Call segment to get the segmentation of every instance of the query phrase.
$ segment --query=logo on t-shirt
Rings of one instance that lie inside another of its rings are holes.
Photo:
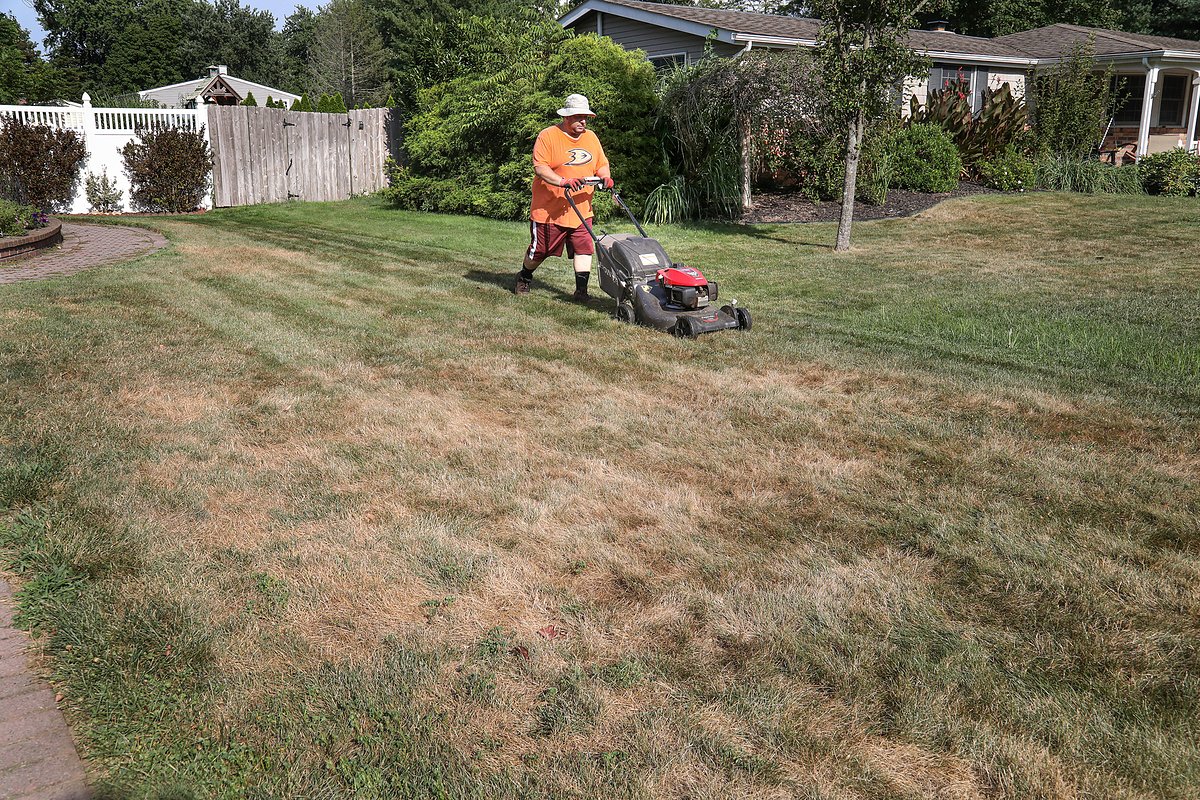
[[[590,152],[581,148],[573,148],[567,151],[571,159],[565,162],[564,166],[569,166],[582,165],[588,163],[592,160],[592,156]]]

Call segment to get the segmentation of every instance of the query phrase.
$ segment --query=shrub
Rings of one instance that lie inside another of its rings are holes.
[[[37,212],[34,208],[11,201],[0,199],[0,236],[19,236],[24,234],[27,230],[42,227],[46,224],[45,216]]]
[[[1146,156],[1138,162],[1140,181],[1146,192],[1153,195],[1176,196],[1193,196],[1200,192],[1200,156],[1178,148],[1168,151]]]
[[[621,191],[634,205],[665,178],[660,146],[653,130],[655,104],[653,67],[639,54],[630,53],[609,40],[593,36],[573,36],[552,22],[493,29],[488,35],[497,62],[485,69],[421,91],[417,113],[409,122],[405,144],[407,157],[403,169],[393,169],[383,196],[398,207],[449,213],[466,213],[513,220],[527,215],[530,192],[532,147],[539,130],[558,121],[554,113],[567,93],[584,93],[599,114],[592,126],[603,144]],[[597,216],[601,218],[605,208],[597,202]]]
[[[196,210],[208,190],[213,157],[201,131],[193,132],[172,128],[142,131],[135,140],[129,142],[121,150],[125,170],[130,180],[130,200],[135,210],[176,213]]]
[[[1055,155],[1078,160],[1094,153],[1102,140],[1113,112],[1114,100],[1111,77],[1112,70],[1097,72],[1094,60],[1094,45],[1076,45],[1058,64],[1038,73],[1026,86],[1032,109],[1032,128],[1036,152],[1045,155]]]
[[[991,158],[980,161],[976,166],[976,172],[984,185],[1008,192],[1013,191],[1022,192],[1035,186],[1035,170],[1033,162],[1010,145],[1001,153]]]
[[[994,158],[1024,138],[1029,118],[1029,112],[1024,100],[1015,97],[1008,82],[995,89],[985,89],[982,94],[981,108],[977,115],[972,112],[970,94],[960,82],[951,82],[943,89],[930,89],[925,107],[921,106],[916,95],[911,98],[909,122],[913,124],[926,122],[936,124],[948,133],[957,146],[964,165],[970,170],[981,160]]]
[[[71,130],[53,128],[41,125],[29,125],[13,119],[5,119],[0,125],[0,190],[9,198],[48,212],[65,209],[75,196],[87,151],[80,135]]]
[[[251,91],[248,91],[246,96],[240,104],[240,105],[250,107],[257,107],[258,104]]]
[[[92,213],[115,213],[121,211],[123,207],[123,191],[118,188],[115,180],[109,178],[105,168],[100,176],[89,173],[85,183],[85,192]]]
[[[893,138],[890,169],[891,173],[891,185],[898,188],[927,192],[949,192],[957,187],[962,168],[962,161],[955,143],[939,126],[928,123],[919,123],[900,129]]]

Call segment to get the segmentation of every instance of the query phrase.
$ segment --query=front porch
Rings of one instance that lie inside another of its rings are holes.
[[[1200,110],[1200,61],[1190,59],[1185,62],[1146,62],[1140,69],[1117,66],[1114,75],[1115,87],[1120,101],[1101,149],[1103,159],[1119,164],[1151,154],[1179,148],[1197,152],[1197,121]]]

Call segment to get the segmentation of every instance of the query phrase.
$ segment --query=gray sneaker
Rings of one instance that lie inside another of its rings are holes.
[[[524,278],[518,273],[514,290],[515,294],[520,295],[526,295],[530,293],[531,287],[531,280]]]

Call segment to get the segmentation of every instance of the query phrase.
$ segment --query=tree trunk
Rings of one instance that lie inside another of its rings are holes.
[[[835,251],[842,252],[849,250],[856,192],[857,171],[860,157],[864,122],[864,112],[860,109],[853,120],[849,123],[846,156],[844,185],[841,212],[835,247]]]
[[[749,210],[752,205],[751,183],[752,153],[752,147],[749,118],[741,120],[741,207],[743,211]]]

